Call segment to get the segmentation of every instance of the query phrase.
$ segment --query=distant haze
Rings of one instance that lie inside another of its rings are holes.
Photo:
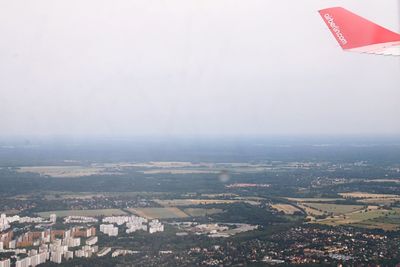
[[[306,1],[226,0],[154,0],[138,1],[64,0],[16,1],[0,1],[0,135],[58,134],[87,135],[95,134],[118,135],[242,134],[269,135],[292,134],[400,134],[400,61],[398,57],[374,56],[342,52],[318,14],[317,9],[333,6],[343,6],[392,30],[399,31],[398,1],[334,1],[310,0]]]

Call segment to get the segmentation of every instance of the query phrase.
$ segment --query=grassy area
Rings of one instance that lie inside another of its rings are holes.
[[[363,210],[346,214],[341,216],[335,216],[335,217],[317,221],[318,223],[330,225],[334,226],[341,225],[350,225],[358,227],[367,228],[372,228],[388,230],[398,230],[400,227],[400,209],[395,209],[391,210],[383,209],[372,208],[372,209]]]
[[[185,213],[193,217],[201,217],[206,216],[223,212],[223,210],[222,209],[210,208],[211,209],[203,208],[187,208],[183,210]]]
[[[304,202],[320,202],[322,203],[327,202],[331,202],[343,200],[342,198],[285,198],[290,201],[303,203]]]
[[[363,192],[348,192],[346,193],[340,193],[339,196],[340,194],[343,198],[352,199],[356,199],[357,201],[358,202],[366,204],[387,205],[389,205],[397,201],[400,201],[400,197],[399,195],[389,194],[379,194]]]
[[[156,199],[154,201],[163,206],[188,206],[192,205],[209,204],[228,204],[240,202],[244,202],[241,200],[231,200],[211,199],[178,199],[162,200]]]
[[[360,222],[359,224],[363,225],[368,228],[380,228],[386,230],[399,230],[400,228],[400,212],[398,211],[392,212],[394,211],[389,211],[383,216],[381,216],[364,221]]]
[[[360,211],[330,218],[318,221],[319,223],[324,224],[335,226],[337,225],[350,224],[359,223],[363,221],[374,219],[385,215],[388,212],[385,210],[371,210],[369,211]]]
[[[312,208],[308,206],[306,206],[302,204],[297,204],[297,206],[303,209],[307,214],[307,215],[312,216],[319,216],[324,215],[324,212],[321,211],[314,208]]]
[[[150,219],[157,219],[178,218],[182,218],[189,217],[187,214],[178,208],[174,207],[167,207],[163,208],[132,208],[127,210],[139,216],[144,217]]]
[[[288,204],[272,204],[271,206],[272,208],[285,213],[286,214],[294,214],[296,212],[301,212],[300,210],[292,205]]]
[[[363,205],[348,205],[338,204],[320,203],[316,203],[306,202],[308,203],[303,203],[303,205],[310,208],[321,212],[327,214],[340,215],[345,214],[356,211],[361,210],[366,207]]]
[[[357,202],[362,203],[368,204],[385,205],[389,205],[398,201],[400,201],[400,198],[368,198],[364,199],[358,199]]]
[[[163,196],[168,194],[164,192],[152,192],[144,191],[134,192],[136,191],[128,192],[99,192],[95,193],[91,192],[80,192],[58,191],[43,191],[42,196],[46,200],[69,199],[90,199],[94,197],[136,197],[140,196],[151,197],[158,197]],[[33,194],[29,195],[19,195],[12,197],[20,200],[26,200],[31,198],[35,195]]]
[[[400,196],[399,195],[387,194],[379,194],[363,192],[350,192],[346,193],[340,193],[338,194],[345,198],[400,198]]]
[[[102,174],[120,174],[117,172],[109,172],[105,170],[106,169],[101,167],[83,166],[31,166],[29,167],[20,167],[17,171],[22,173],[27,172],[35,173],[39,174],[43,176],[48,176],[57,178],[72,177],[79,177],[95,175]]]
[[[59,217],[74,216],[72,215],[79,216],[94,216],[92,217],[101,216],[124,215],[128,214],[127,213],[119,209],[94,209],[92,210],[62,210],[52,211],[42,212],[36,213],[40,216],[45,218],[50,217],[50,214],[55,214]]]
[[[145,174],[211,174],[209,173],[214,174],[221,172],[218,170],[212,170],[206,169],[208,170],[194,169],[155,169],[151,170],[147,170],[141,171]]]
[[[59,193],[54,193],[46,194],[44,195],[44,199],[48,200],[67,199],[90,199],[94,197],[103,197],[104,195],[100,193],[95,194],[93,193],[86,192],[74,193],[65,193],[61,192]]]

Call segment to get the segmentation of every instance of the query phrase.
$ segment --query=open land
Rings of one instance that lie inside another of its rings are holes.
[[[93,210],[59,210],[44,212],[38,212],[37,215],[46,218],[50,217],[50,214],[55,214],[59,217],[72,216],[91,216],[95,217],[100,216],[124,215],[128,214],[124,211],[119,209],[95,209]]]
[[[18,172],[24,173],[28,172],[32,173],[36,173],[42,176],[47,176],[56,178],[75,177],[80,177],[98,175],[102,174],[103,175],[118,175],[118,172],[110,172],[105,169],[100,167],[82,166],[34,166],[30,167],[19,167]]]
[[[288,204],[272,204],[271,206],[272,208],[285,213],[286,214],[294,214],[296,212],[300,212],[300,210],[292,205]]]
[[[215,214],[223,212],[223,210],[222,209],[210,208],[187,208],[183,210],[185,213],[193,217],[201,217]]]
[[[111,248],[111,253],[121,250],[128,254],[115,257],[93,257],[64,260],[65,266],[123,266],[127,263],[139,266],[257,266],[279,263],[290,266],[301,264],[305,266],[316,264],[355,266],[371,265],[394,266],[400,262],[398,246],[400,239],[400,193],[399,170],[400,146],[374,145],[363,146],[326,144],[318,146],[284,144],[271,146],[251,140],[237,150],[227,151],[228,145],[219,146],[221,140],[202,150],[198,146],[178,152],[175,145],[172,153],[168,154],[156,143],[152,149],[143,148],[141,143],[121,155],[109,148],[106,153],[91,153],[97,144],[74,153],[55,153],[51,159],[43,157],[48,149],[19,160],[31,148],[10,161],[10,148],[0,150],[1,207],[8,217],[19,214],[22,224],[12,222],[1,235],[13,230],[16,244],[26,236],[35,237],[29,232],[54,230],[60,231],[66,227],[81,227],[83,223],[78,221],[63,225],[65,216],[74,215],[96,217],[97,221],[88,219],[88,224],[96,228],[99,248]],[[135,221],[135,215],[148,219],[145,224],[148,228],[151,220],[158,219],[164,227],[153,233],[140,229],[126,232],[126,228],[103,217],[122,216],[113,220]],[[119,228],[116,236],[110,236],[99,230],[102,223],[112,224]],[[48,219],[36,222],[37,216],[48,218],[54,212],[58,217],[53,225]],[[28,255],[16,255],[15,258],[22,259]],[[159,152],[147,157],[150,150]],[[128,250],[136,255],[130,256]]]
[[[131,212],[139,216],[149,219],[160,219],[179,218],[185,218],[190,216],[178,208],[174,207],[167,207],[165,208],[137,208],[127,209]]]
[[[241,200],[231,200],[211,199],[176,199],[164,200],[156,199],[154,201],[163,206],[183,206],[198,205],[219,204],[229,204],[233,203],[242,202]]]

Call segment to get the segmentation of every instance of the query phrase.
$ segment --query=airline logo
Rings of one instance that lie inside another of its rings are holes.
[[[337,38],[341,43],[342,45],[346,45],[348,42],[341,31],[339,26],[335,23],[334,18],[328,13],[327,12],[324,16],[325,19],[327,23],[330,27],[332,31],[333,31]]]
[[[319,11],[322,18],[338,43],[344,50],[349,51],[389,55],[400,55],[400,34],[389,30],[379,25],[341,7],[333,7],[320,10]]]

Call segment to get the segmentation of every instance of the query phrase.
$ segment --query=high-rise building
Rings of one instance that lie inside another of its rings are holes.
[[[164,225],[160,224],[162,223],[160,222],[156,219],[154,220],[152,220],[149,224],[149,233],[151,234],[157,232],[163,232],[164,230]]]
[[[112,224],[101,224],[100,227],[100,231],[110,236],[117,236],[118,234],[118,227],[114,227],[114,225]]]
[[[31,261],[30,257],[25,257],[27,258],[17,260],[15,264],[15,267],[27,267],[31,266]]]
[[[56,223],[57,218],[56,214],[51,214],[50,217],[50,222],[55,223]]]
[[[9,267],[11,266],[11,262],[10,259],[6,259],[4,260],[0,260],[0,267]]]
[[[102,249],[96,254],[100,257],[104,256],[111,252],[111,248],[110,247],[106,247]]]
[[[63,252],[58,250],[56,251],[51,252],[50,261],[52,261],[56,263],[60,263],[62,262],[62,258]]]
[[[10,229],[10,225],[8,220],[6,214],[5,215],[4,213],[0,215],[0,232],[8,229],[9,227]]]
[[[72,251],[66,251],[65,253],[64,251],[64,256],[66,260],[73,259],[74,255],[74,252]]]
[[[93,236],[86,240],[86,244],[90,246],[91,246],[97,243],[98,239],[98,238],[97,236]]]
[[[15,249],[16,247],[16,240],[11,240],[9,243],[9,248],[11,249]]]

